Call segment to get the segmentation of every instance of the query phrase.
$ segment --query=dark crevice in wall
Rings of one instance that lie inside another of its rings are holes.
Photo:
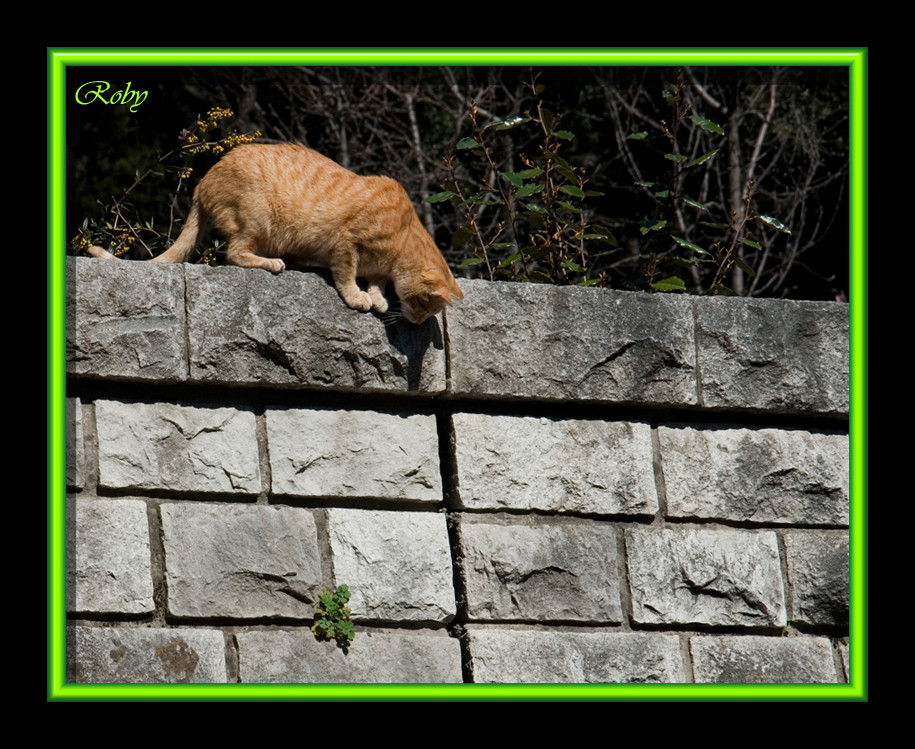
[[[313,623],[313,619],[286,617],[257,617],[247,618],[217,617],[169,617],[165,623],[173,627],[197,626],[211,629],[220,628],[237,628],[244,631],[266,630],[292,628],[299,630],[308,631],[308,637],[312,636],[308,630]],[[360,632],[367,632],[375,629],[396,632],[420,631],[425,632],[431,630],[448,631],[448,625],[433,621],[411,621],[372,619],[370,621],[354,620],[357,638]]]
[[[689,683],[695,682],[695,679],[692,666],[692,659],[689,644],[689,635],[680,634],[680,650],[683,670],[685,681]]]
[[[268,501],[269,505],[297,507],[309,509],[331,509],[335,508],[398,512],[439,512],[442,508],[440,503],[420,500],[384,499],[361,497],[309,497],[287,496],[271,496]],[[198,497],[198,501],[206,501],[206,497]]]
[[[633,616],[632,596],[629,575],[628,560],[625,539],[625,530],[617,527],[616,531],[617,551],[617,570],[622,618],[622,630],[631,631]]]
[[[327,512],[322,509],[317,509],[311,513],[315,522],[316,532],[323,584],[328,588],[335,587],[343,581],[337,581],[333,563],[333,556],[330,543]]]
[[[676,633],[702,635],[716,634],[721,635],[739,635],[744,636],[748,635],[769,636],[775,638],[780,638],[784,636],[783,628],[776,626],[721,625],[704,625],[697,623],[682,624],[672,623],[652,624],[632,622],[631,632],[645,632]]]
[[[162,626],[154,614],[139,614],[135,615],[119,613],[87,612],[70,612],[66,614],[67,625],[94,626],[104,627],[111,623],[115,623],[119,626],[123,625],[127,627],[139,627]]]
[[[255,424],[258,450],[258,461],[262,490],[257,499],[257,504],[266,504],[270,495],[272,483],[269,456],[269,446],[267,438],[267,431],[266,420],[263,408],[259,408],[256,412],[256,420]]]
[[[230,503],[253,504],[257,502],[257,494],[247,494],[201,493],[197,491],[183,491],[137,487],[118,488],[114,489],[98,486],[96,494],[99,498],[135,497],[139,496],[150,499],[173,500],[187,500]]]
[[[657,428],[657,425],[652,425],[651,432],[652,460],[654,476],[658,502],[658,512],[655,519],[655,524],[660,524],[667,516],[667,504],[666,487],[661,456],[661,450]]]
[[[165,574],[166,568],[163,536],[159,506],[159,502],[147,501],[147,519],[149,527],[152,581],[153,585],[153,599],[155,607],[154,622],[157,626],[161,626],[166,621],[167,599],[167,584]]]
[[[850,682],[851,678],[850,671],[850,665],[846,668],[841,652],[841,647],[843,644],[847,651],[849,646],[848,637],[843,638],[832,642],[833,650],[833,658],[836,672],[840,677],[840,682],[844,678],[845,682]]]
[[[676,526],[694,526],[698,528],[716,529],[779,530],[805,529],[826,530],[832,529],[846,531],[849,527],[844,524],[785,523],[778,524],[771,521],[762,521],[758,522],[709,517],[664,517],[664,524]]]
[[[238,642],[234,632],[230,631],[224,631],[225,651],[227,683],[240,683]]]
[[[472,682],[472,666],[467,639],[463,625],[467,622],[467,600],[463,569],[463,557],[460,534],[460,500],[453,425],[450,413],[444,410],[436,415],[441,476],[444,502],[447,509],[447,526],[452,563],[452,581],[455,597],[456,615],[449,629],[450,634],[459,641],[461,648],[461,657],[462,677],[464,682]]]
[[[691,313],[693,325],[694,356],[695,366],[695,372],[697,407],[704,409],[705,408],[702,384],[701,358],[699,345],[700,335],[697,306],[695,300],[691,300]]]
[[[151,383],[142,385],[143,396],[138,398],[138,384],[82,379],[68,381],[67,397],[79,397],[83,403],[102,398],[126,402],[169,402],[201,406],[237,406],[241,402],[250,408],[313,408],[371,410],[393,413],[405,412],[425,415],[462,412],[567,419],[652,422],[663,424],[683,422],[694,425],[735,426],[746,428],[818,429],[848,432],[848,415],[760,412],[647,404],[563,401],[472,399],[398,393],[365,393],[313,390],[285,390],[188,384],[163,385]]]

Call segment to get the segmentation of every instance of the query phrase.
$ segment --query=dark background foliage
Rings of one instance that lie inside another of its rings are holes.
[[[478,129],[534,110],[540,104],[559,117],[557,127],[575,136],[561,141],[562,159],[587,174],[587,187],[601,194],[589,197],[582,208],[588,224],[608,227],[618,243],[611,253],[597,247],[588,258],[588,269],[575,277],[615,288],[646,289],[660,277],[675,273],[693,293],[709,290],[716,270],[726,269],[725,288],[738,294],[811,299],[845,299],[848,288],[848,72],[845,67],[739,68],[518,67],[188,67],[68,68],[67,153],[67,227],[73,237],[85,219],[104,221],[107,207],[161,156],[179,145],[179,133],[213,107],[228,107],[236,116],[225,124],[239,132],[261,131],[260,141],[297,141],[313,147],[359,174],[388,174],[403,183],[456,275],[487,275],[482,265],[461,265],[474,253],[471,245],[451,243],[465,221],[452,202],[422,202],[449,182],[448,155],[461,178],[482,188],[496,188],[501,173],[518,171],[541,152],[544,133],[529,125],[495,133],[488,145],[495,170],[476,153],[457,146],[475,133],[469,110],[476,108]],[[128,201],[138,218],[165,230],[186,213],[191,189],[214,158],[204,154],[194,165],[194,177],[182,182],[172,172],[144,180],[131,193]],[[683,237],[714,254],[728,242],[721,224],[741,221],[749,180],[754,183],[752,211],[777,218],[791,229],[791,235],[754,225],[751,238],[759,247],[739,246],[741,262],[722,265],[684,249],[670,238]],[[149,93],[135,113],[123,106],[77,105],[73,95],[80,83],[99,79]],[[699,155],[714,149],[718,153],[702,166],[680,173],[665,154]],[[698,212],[637,183],[666,184],[708,208]],[[498,206],[479,205],[480,232],[494,232],[504,217]],[[721,125],[723,135],[697,128],[686,118],[693,113]],[[646,223],[666,219],[669,231],[645,231]],[[511,278],[519,275],[518,263],[506,266]],[[628,137],[637,131],[647,134],[639,141]]]

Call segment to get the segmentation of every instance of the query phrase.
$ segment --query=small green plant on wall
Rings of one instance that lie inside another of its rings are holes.
[[[319,597],[319,601],[315,611],[314,623],[311,629],[318,641],[336,641],[338,647],[345,650],[355,637],[354,625],[351,619],[351,610],[346,604],[350,598],[350,591],[346,584],[337,586],[336,590],[332,593],[325,587]]]

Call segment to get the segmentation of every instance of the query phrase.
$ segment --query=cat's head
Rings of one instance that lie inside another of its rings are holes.
[[[438,314],[447,306],[452,305],[452,297],[462,299],[464,295],[454,279],[430,278],[426,277],[417,284],[398,290],[401,303],[401,312],[406,319],[415,324],[422,324],[428,318]]]

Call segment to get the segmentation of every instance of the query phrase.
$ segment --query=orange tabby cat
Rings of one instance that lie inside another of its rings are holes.
[[[182,232],[171,248],[151,261],[160,263],[185,262],[190,256],[207,221],[211,222],[228,238],[227,259],[231,264],[279,273],[286,269],[282,258],[329,268],[336,288],[345,303],[355,310],[386,312],[388,305],[383,293],[386,282],[392,279],[405,318],[418,325],[463,295],[441,253],[423,227],[403,187],[390,177],[360,177],[305,146],[290,144],[248,144],[233,149],[209,170],[194,191],[191,211]],[[100,247],[91,247],[89,253],[96,257],[114,257]],[[367,292],[357,287],[356,276],[367,280]]]

